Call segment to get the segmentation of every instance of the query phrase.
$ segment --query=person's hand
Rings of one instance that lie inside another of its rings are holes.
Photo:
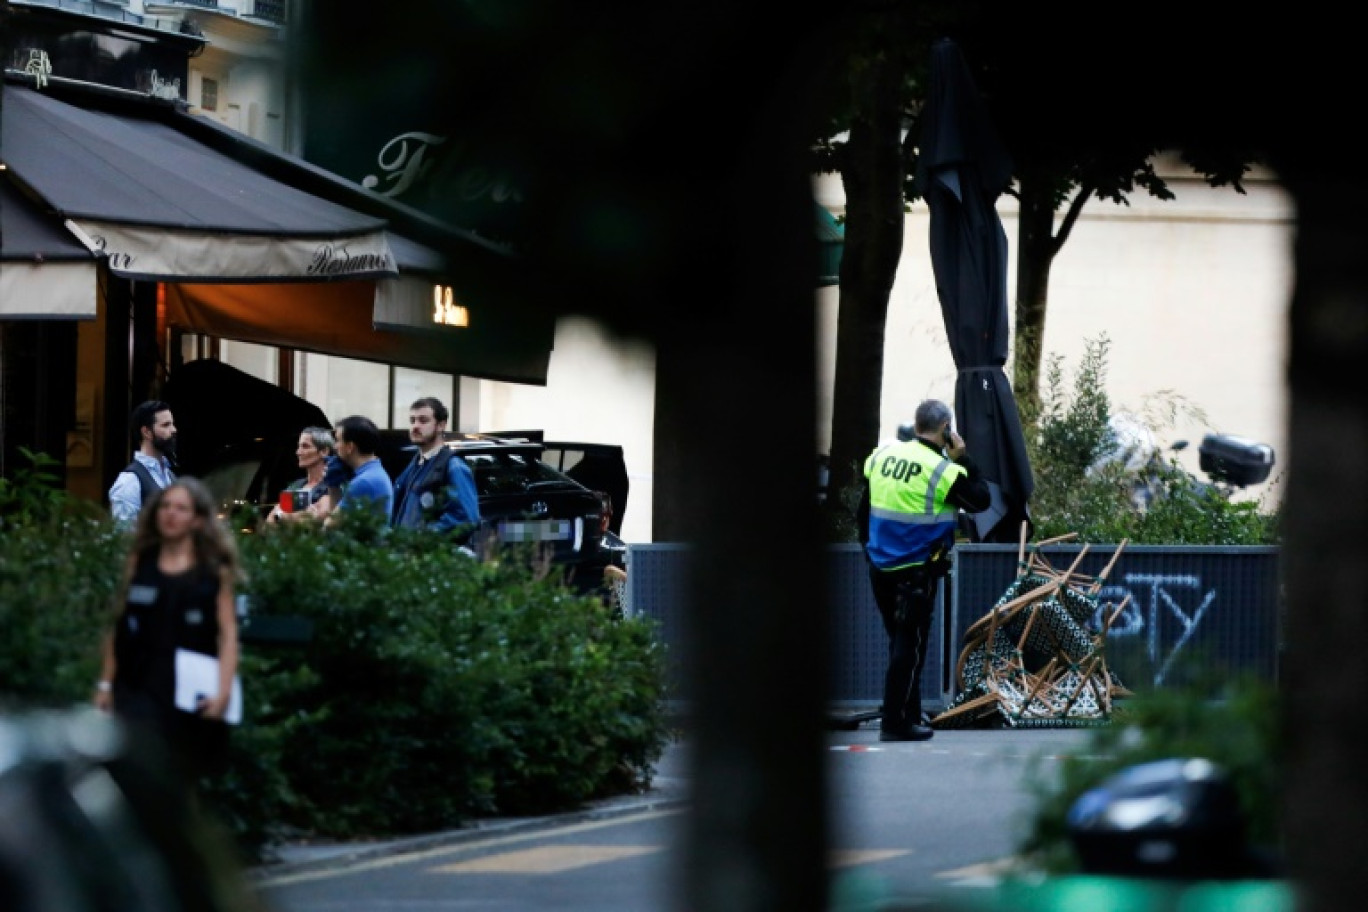
[[[94,695],[93,701],[94,707],[103,712],[111,712],[113,707],[112,691],[104,689],[97,689]]]
[[[947,430],[946,438],[947,438],[946,456],[953,461],[958,461],[964,454],[966,450],[966,446],[964,441],[954,430]]]
[[[229,700],[229,695],[219,695],[214,697],[201,697],[197,705],[198,714],[208,719],[222,720],[225,716]]]

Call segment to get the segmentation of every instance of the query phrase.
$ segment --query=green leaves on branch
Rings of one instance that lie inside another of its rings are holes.
[[[1109,339],[1104,335],[1087,341],[1071,385],[1066,382],[1062,357],[1050,357],[1039,415],[1026,428],[1027,445],[1036,484],[1030,508],[1038,540],[1076,531],[1081,541],[1114,543],[1126,539],[1135,544],[1257,545],[1278,543],[1279,513],[1261,502],[1230,500],[1214,486],[1194,477],[1172,455],[1165,457],[1154,442],[1154,431],[1171,430],[1181,414],[1204,421],[1206,416],[1182,396],[1166,391],[1151,397],[1138,420],[1143,441],[1121,440],[1106,386]]]

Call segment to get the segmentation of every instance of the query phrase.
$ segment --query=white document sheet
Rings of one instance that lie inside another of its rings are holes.
[[[200,698],[216,696],[219,688],[219,663],[215,657],[179,648],[175,656],[175,704],[180,710],[195,713]],[[239,677],[234,675],[231,696],[224,718],[227,723],[236,724],[241,721],[242,707],[242,697]]]

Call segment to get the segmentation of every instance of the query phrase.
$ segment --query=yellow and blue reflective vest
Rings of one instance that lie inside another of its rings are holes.
[[[864,474],[869,483],[870,517],[866,549],[871,562],[882,571],[924,564],[929,558],[952,549],[957,520],[957,508],[946,501],[950,488],[966,469],[917,440],[886,444],[875,450],[865,461]]]

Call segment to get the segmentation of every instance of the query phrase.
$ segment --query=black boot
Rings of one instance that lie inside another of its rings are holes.
[[[893,728],[882,728],[880,732],[880,741],[891,742],[914,741],[923,741],[930,740],[934,735],[934,729],[929,726],[920,724],[909,724]]]

